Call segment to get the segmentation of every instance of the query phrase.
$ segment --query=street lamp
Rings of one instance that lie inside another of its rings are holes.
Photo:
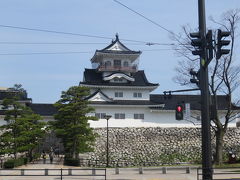
[[[107,162],[106,163],[106,167],[109,167],[109,154],[108,150],[109,152],[108,141],[108,120],[113,116],[109,115],[105,115],[104,117],[107,121],[107,137],[106,150],[106,156]]]

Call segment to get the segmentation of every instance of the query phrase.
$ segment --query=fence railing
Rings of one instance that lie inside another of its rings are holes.
[[[114,161],[109,161],[109,165],[112,167],[125,167],[140,166],[144,167],[155,166],[174,165],[185,165],[186,163],[182,162],[174,163],[166,163],[158,161],[152,161],[136,162],[132,162],[125,160],[127,161],[121,160],[116,160]],[[91,167],[105,167],[106,165],[106,161],[102,160],[84,159],[80,159],[80,166]]]
[[[81,169],[77,168],[79,169],[0,169],[0,176],[55,176],[60,177],[61,180],[64,179],[62,178],[68,176],[83,177],[81,176],[90,177],[95,177],[97,176],[102,177],[106,180],[106,169],[104,168],[98,169],[93,168],[89,169]]]
[[[213,179],[216,180],[225,178],[223,179],[225,180],[240,180],[240,166],[239,168],[237,167],[230,167],[228,168],[214,168],[212,169],[213,173]],[[202,173],[202,168],[198,168],[197,171],[197,180],[202,180],[203,172]]]

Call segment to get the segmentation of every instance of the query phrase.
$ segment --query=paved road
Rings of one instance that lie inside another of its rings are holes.
[[[144,168],[143,170],[143,174],[139,174],[139,170],[136,168],[120,168],[119,170],[119,174],[115,174],[115,170],[114,168],[111,168],[107,169],[107,180],[197,180],[197,174],[196,169],[191,169],[190,174],[186,174],[186,169],[177,169],[167,170],[167,174],[162,174],[162,173],[161,169],[157,168]],[[46,164],[42,164],[42,160],[41,163],[33,164],[29,164],[25,166],[22,166],[16,169],[43,169],[40,173],[45,174],[44,169],[62,169],[60,168],[66,169],[73,168],[71,169],[76,169],[76,167],[67,166],[61,165],[55,162],[51,165],[47,160]],[[49,170],[49,174],[54,173],[58,173],[59,175],[59,176],[33,176],[29,177],[25,176],[16,176],[12,177],[8,176],[2,177],[4,176],[0,176],[0,180],[58,180],[60,179],[60,175],[60,171],[50,172]],[[74,176],[68,177],[64,176],[62,180],[97,180],[104,179],[104,177],[82,177]],[[92,170],[83,170],[80,172],[87,174],[92,174]],[[228,175],[222,175],[216,178],[222,179],[226,178],[230,178],[230,176]],[[38,173],[40,172],[31,172],[26,171],[25,174],[33,174]],[[239,178],[240,174],[237,175],[231,176],[231,178]],[[67,170],[62,174],[66,173],[67,175],[68,171],[69,170]],[[74,170],[73,170],[72,174],[76,174]],[[21,173],[19,172],[10,172],[13,173]],[[7,173],[5,172],[0,172],[3,173]],[[98,172],[95,173],[98,174]],[[83,169],[85,168],[80,168]]]
[[[119,174],[115,174],[115,170],[114,168],[111,168],[107,169],[107,180],[196,180],[196,171],[192,171],[190,174],[186,174],[184,169],[180,170],[168,171],[167,174],[162,174],[162,171],[159,169],[155,169],[151,170],[143,169],[143,174],[139,174],[139,169],[135,168],[120,168],[119,170]],[[64,168],[62,169],[70,169],[68,168],[76,169],[76,167],[60,165],[55,162],[51,165],[48,160],[44,165],[41,160],[41,163],[31,164],[17,168],[18,169],[26,169],[24,170],[31,169],[59,169]],[[12,177],[8,176],[2,177],[4,176],[0,176],[0,180],[56,180],[60,179],[60,176],[59,177],[45,176],[33,176],[29,177],[25,176],[16,176]],[[65,180],[97,180],[104,179],[104,177],[79,177],[75,176],[71,177],[66,177],[66,176],[62,178]],[[41,171],[43,172],[34,172],[26,171],[23,173],[28,174],[34,174],[38,173],[44,174],[44,170]],[[82,174],[83,173],[88,174],[92,174],[92,170],[83,170]],[[11,174],[20,174],[20,171],[14,171],[16,172],[11,172]],[[103,171],[99,172],[97,170],[96,174],[103,173]],[[59,170],[58,172],[54,172],[54,173],[58,173],[60,175],[60,174]],[[66,171],[65,173],[69,173],[68,172],[67,170]],[[49,171],[49,174],[53,173]],[[5,172],[1,172],[5,174],[7,173]],[[74,170],[73,170],[73,174],[74,174]]]

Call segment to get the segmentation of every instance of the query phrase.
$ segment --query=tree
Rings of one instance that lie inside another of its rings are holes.
[[[93,150],[92,146],[95,139],[96,135],[93,130],[89,125],[88,120],[95,120],[96,118],[92,116],[86,115],[94,111],[94,109],[88,105],[90,103],[85,98],[90,95],[90,91],[87,87],[74,86],[65,91],[62,92],[61,99],[55,103],[55,107],[57,108],[58,112],[55,116],[55,121],[51,122],[52,126],[54,129],[57,136],[62,139],[63,144],[65,151],[65,155],[71,158],[78,158],[79,153],[88,152]]]
[[[27,152],[27,156],[31,162],[33,159],[33,152],[36,147],[41,143],[46,133],[45,130],[46,123],[39,121],[42,119],[40,115],[32,113],[26,114],[24,114],[20,117],[18,119],[19,122],[18,127],[20,131],[19,135],[20,141],[19,153],[20,152]]]
[[[209,66],[209,71],[210,75],[209,82],[209,86],[211,97],[212,129],[214,130],[216,139],[215,162],[217,164],[222,164],[223,160],[223,151],[224,141],[223,139],[226,132],[229,124],[236,116],[240,112],[236,110],[236,102],[234,105],[232,96],[234,92],[239,86],[240,66],[236,63],[234,53],[234,47],[236,38],[237,25],[240,20],[239,10],[232,10],[224,13],[221,23],[216,21],[212,18],[209,19],[216,24],[222,29],[231,33],[230,37],[231,39],[230,54],[222,57],[218,60],[216,57],[216,45],[217,41],[216,30],[214,34],[214,48],[215,55]],[[183,26],[183,35],[175,36],[171,37],[178,43],[175,47],[176,52],[181,56],[185,57],[185,60],[180,62],[178,67],[176,70],[178,74],[175,78],[176,82],[182,85],[190,85],[190,76],[189,71],[192,69],[199,69],[199,59],[190,55],[193,48],[191,45],[191,39],[188,33],[193,31],[189,27]],[[218,95],[225,94],[226,96],[226,109],[223,114],[218,110],[219,103],[218,102]]]
[[[43,123],[38,121],[41,120],[41,116],[33,113],[33,111],[28,107],[19,103],[20,98],[26,91],[19,85],[15,85],[13,88],[9,89],[9,96],[3,100],[2,104],[5,111],[5,115],[4,119],[6,122],[6,124],[0,127],[0,129],[4,132],[0,135],[1,139],[1,154],[13,154],[15,159],[17,158],[17,153],[27,152],[27,156],[32,161],[33,152],[34,148],[39,144],[45,133],[42,129],[45,125],[44,121]]]

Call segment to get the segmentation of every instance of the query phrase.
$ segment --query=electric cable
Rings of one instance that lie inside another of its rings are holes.
[[[131,11],[145,19],[150,22],[164,30],[171,34],[175,34],[174,35],[176,34],[174,32],[169,30],[158,23],[154,21],[140,13],[136,11],[122,3],[117,0],[112,0],[115,2],[126,8]]]
[[[0,24],[0,27],[7,28],[19,29],[24,30],[33,31],[49,33],[62,34],[75,36],[79,36],[93,38],[107,39],[111,39],[112,41],[112,38],[103,36],[92,35],[76,33],[68,32],[59,31],[43,29],[33,28],[24,27],[16,26],[6,25]],[[174,44],[152,42],[141,41],[137,40],[123,39],[120,40],[125,41],[133,42],[142,43],[146,45],[156,45],[154,44],[159,45],[172,45]]]
[[[11,56],[14,55],[12,56],[19,55],[48,55],[63,54],[81,54],[94,53],[94,51],[77,51],[73,52],[38,52],[22,53],[0,53],[0,56],[9,56],[7,55]],[[145,49],[144,50],[140,50],[144,52],[149,51],[158,51],[171,50],[173,49],[148,49],[150,50]]]

